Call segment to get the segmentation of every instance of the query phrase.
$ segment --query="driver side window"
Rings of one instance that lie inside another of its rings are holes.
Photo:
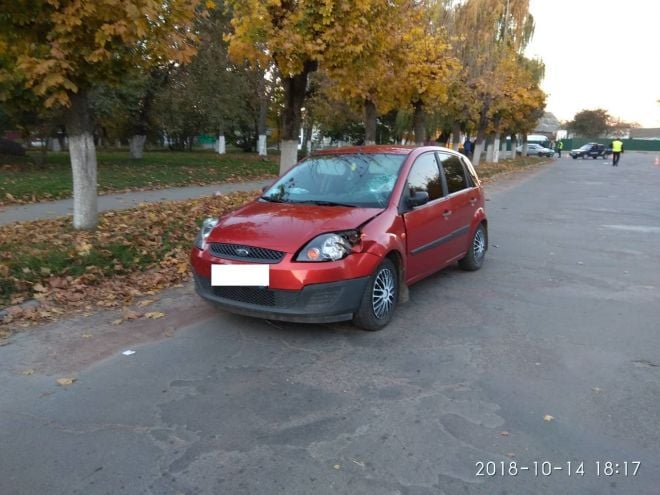
[[[426,153],[417,158],[410,171],[408,178],[407,185],[408,189],[405,193],[422,191],[428,193],[430,202],[443,196],[442,185],[439,170],[434,153]]]

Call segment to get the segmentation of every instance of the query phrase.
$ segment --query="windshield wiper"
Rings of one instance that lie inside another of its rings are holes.
[[[323,206],[339,206],[355,208],[357,205],[335,202],[331,201],[317,200],[305,200],[301,201],[296,201],[293,203],[307,204],[311,204]]]
[[[261,196],[260,199],[270,202],[277,203],[284,203],[286,202],[281,199],[275,198],[267,196]]]

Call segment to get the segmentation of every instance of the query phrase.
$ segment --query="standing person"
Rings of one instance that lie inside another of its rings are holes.
[[[623,142],[619,138],[615,138],[611,143],[612,153],[612,166],[617,166],[620,158],[621,153],[623,153]]]
[[[556,153],[557,153],[559,158],[561,158],[561,155],[563,147],[563,142],[562,140],[558,140],[556,143],[555,148]]]
[[[472,159],[473,147],[473,145],[468,136],[467,138],[467,135],[463,146],[463,153],[470,159]]]

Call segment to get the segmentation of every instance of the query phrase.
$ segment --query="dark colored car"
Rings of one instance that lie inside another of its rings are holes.
[[[467,158],[449,149],[438,147],[413,147],[371,146],[327,150],[303,160],[263,192],[260,198],[218,219],[205,219],[191,254],[197,293],[202,297],[231,312],[268,319],[301,322],[332,322],[352,319],[358,327],[376,331],[389,323],[400,298],[408,286],[455,262],[468,271],[481,268],[488,245],[487,223],[483,191],[474,169]]]
[[[572,150],[568,153],[573,159],[582,158],[591,158],[596,159],[600,157],[604,159],[608,157],[612,153],[611,149],[602,144],[596,143],[588,143],[577,149]]]

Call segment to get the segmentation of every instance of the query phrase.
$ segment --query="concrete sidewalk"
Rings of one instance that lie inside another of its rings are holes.
[[[99,212],[111,210],[120,210],[133,208],[143,202],[152,202],[193,199],[212,195],[216,192],[226,193],[257,190],[273,182],[272,178],[267,180],[235,183],[224,183],[202,186],[181,187],[147,191],[142,191],[122,193],[112,193],[98,197],[98,206]],[[15,222],[43,219],[50,219],[73,214],[73,198],[68,199],[23,205],[0,207],[0,226]]]

